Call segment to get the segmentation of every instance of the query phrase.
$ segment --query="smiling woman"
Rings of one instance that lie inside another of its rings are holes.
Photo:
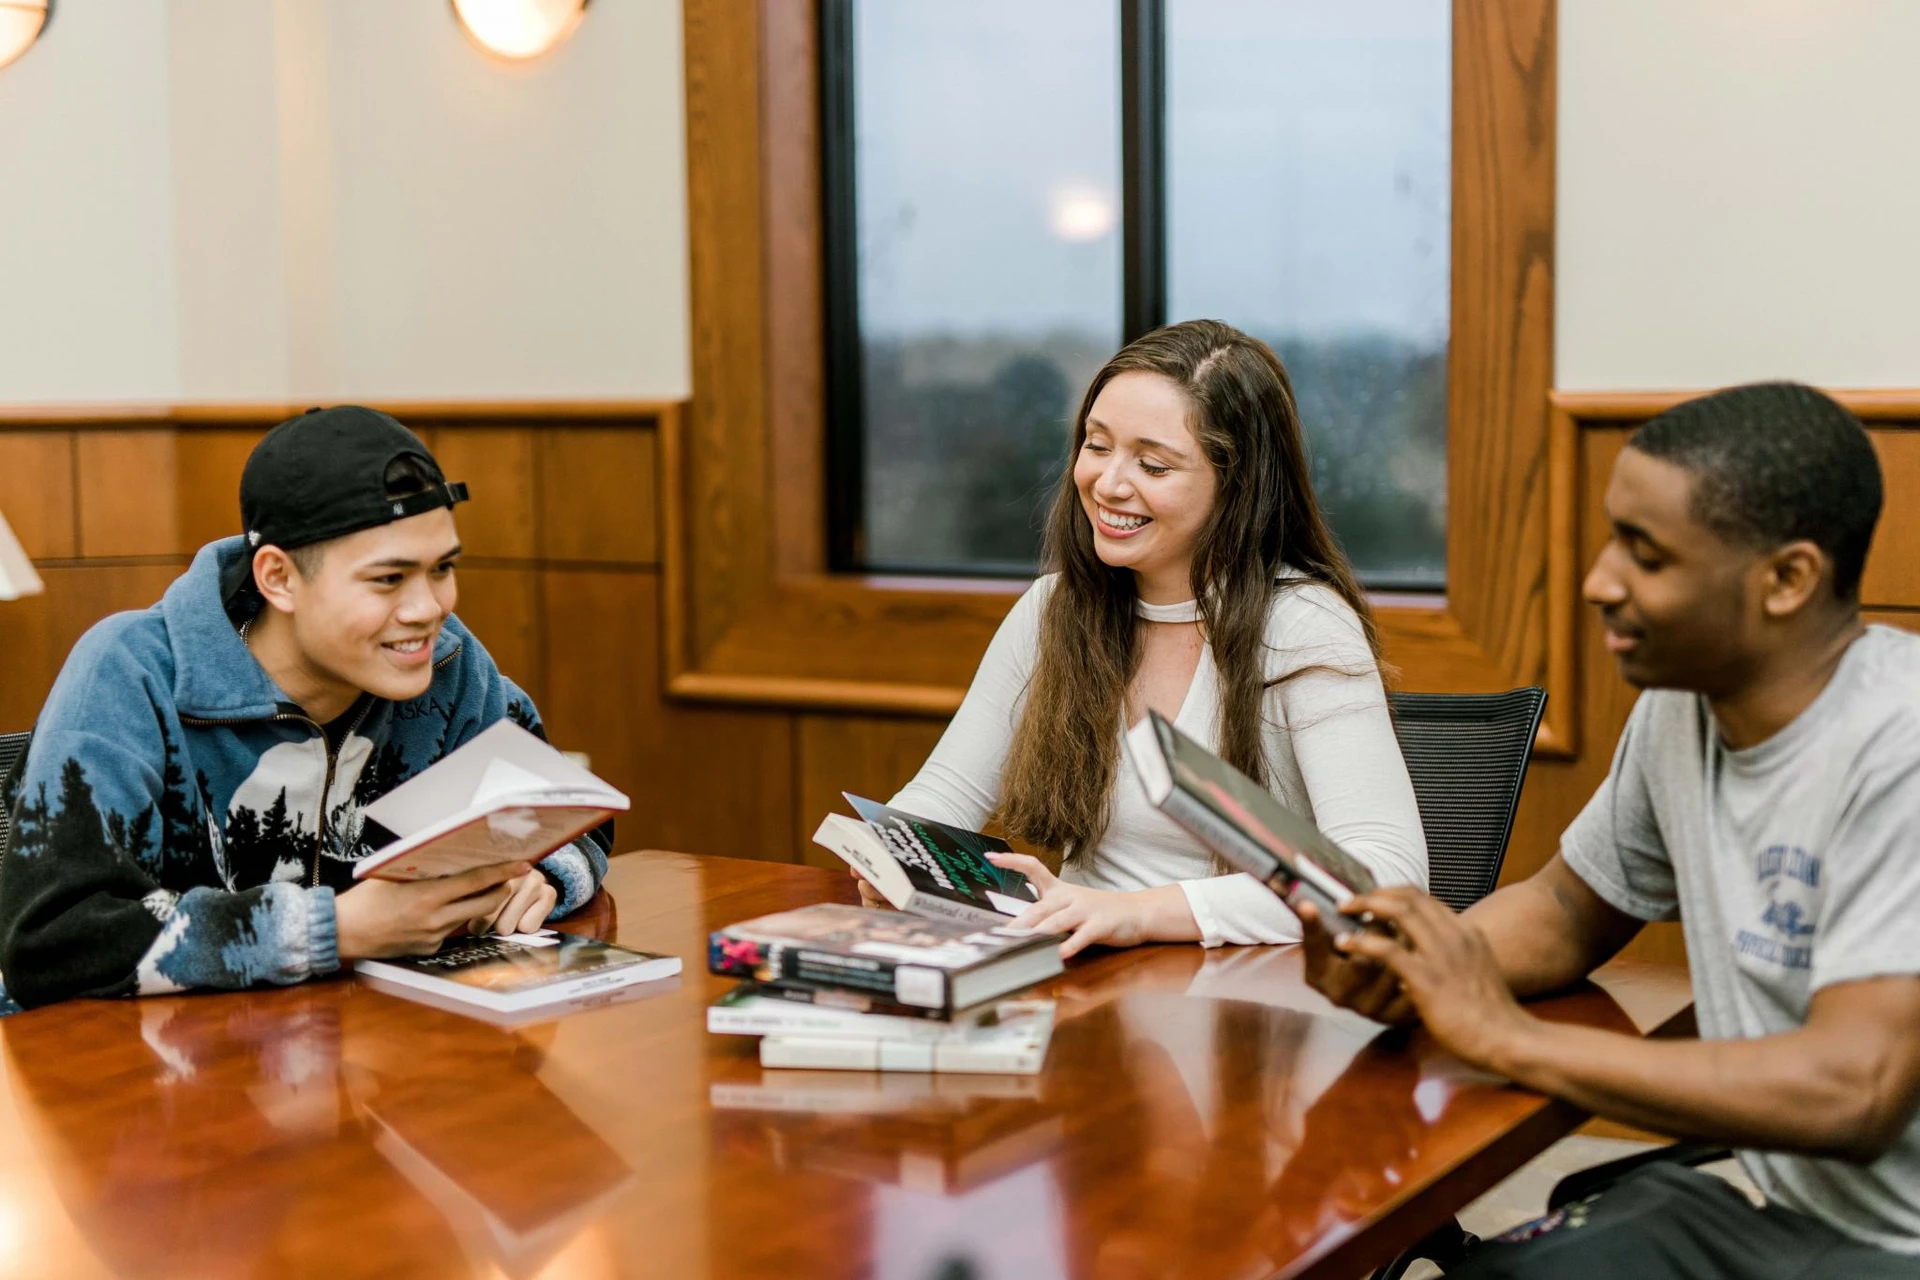
[[[992,642],[962,706],[932,757],[892,803],[909,811],[976,829],[991,818],[1047,851],[1060,876],[1022,864],[1046,891],[1027,923],[1074,935],[1066,948],[1156,940],[1271,942],[1296,940],[1299,926],[1281,901],[1245,875],[1228,875],[1197,842],[1151,808],[1119,747],[1123,729],[1154,708],[1323,827],[1385,882],[1425,884],[1425,850],[1416,804],[1387,713],[1369,607],[1315,502],[1287,372],[1270,349],[1227,325],[1197,320],[1154,331],[1128,345],[1096,373],[1073,423],[1072,468],[1056,489],[1046,527],[1048,573],[1014,607]]]
[[[1086,416],[1085,437],[1073,464],[1072,476],[1102,563],[1131,570],[1136,576],[1140,599],[1156,605],[1192,599],[1191,551],[1214,506],[1216,476],[1187,423],[1189,405],[1179,385],[1162,375],[1140,371],[1120,374],[1107,383]]]

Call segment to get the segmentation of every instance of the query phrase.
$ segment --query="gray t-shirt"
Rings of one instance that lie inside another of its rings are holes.
[[[1878,976],[1920,974],[1920,636],[1874,625],[1847,651],[1828,685],[1799,717],[1764,743],[1738,752],[1725,747],[1703,697],[1676,691],[1650,691],[1640,697],[1623,734],[1609,775],[1562,839],[1562,857],[1603,899],[1636,918],[1683,921],[1701,1035],[1708,1038],[1758,1038],[1802,1027],[1812,994],[1828,985]],[[1920,1253],[1920,1115],[1892,1149],[1870,1166],[1796,1155],[1742,1151],[1741,1162],[1771,1201],[1825,1221],[1850,1236],[1901,1252]]]

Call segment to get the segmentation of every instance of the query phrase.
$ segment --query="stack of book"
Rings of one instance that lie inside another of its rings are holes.
[[[1040,1070],[1053,1029],[1054,1002],[1010,997],[1062,971],[1057,936],[1011,927],[1011,919],[1037,896],[1025,877],[987,862],[984,853],[1008,848],[999,841],[850,797],[865,823],[835,815],[824,823],[815,838],[855,867],[898,911],[824,903],[751,919],[713,932],[709,942],[710,971],[743,980],[707,1012],[711,1033],[759,1036],[763,1066],[877,1070],[1031,1074]]]

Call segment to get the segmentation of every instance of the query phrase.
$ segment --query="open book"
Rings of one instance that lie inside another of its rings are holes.
[[[861,820],[829,813],[812,838],[861,873],[894,908],[918,915],[951,919],[988,927],[1001,924],[1033,904],[1039,896],[1025,876],[987,861],[986,852],[1011,852],[1009,845],[994,837],[909,814],[849,793],[843,793]]]
[[[1151,710],[1126,736],[1126,749],[1150,802],[1227,862],[1258,879],[1289,903],[1311,902],[1330,925],[1351,898],[1376,887],[1372,873],[1307,820],[1283,807],[1267,790],[1176,729],[1165,717]]]
[[[399,837],[359,862],[354,877],[415,880],[455,874],[472,868],[517,860],[536,861],[630,807],[629,798],[517,724],[504,719],[366,807],[362,816]]]

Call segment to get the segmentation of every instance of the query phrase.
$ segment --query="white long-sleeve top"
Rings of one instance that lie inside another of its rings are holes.
[[[1266,622],[1267,678],[1302,672],[1268,689],[1262,711],[1269,788],[1289,808],[1312,819],[1327,835],[1371,869],[1381,883],[1427,884],[1426,848],[1415,796],[1391,724],[1382,680],[1356,614],[1337,593],[1322,584],[1298,583],[1277,591]],[[1247,874],[1213,875],[1210,851],[1151,805],[1123,749],[1117,769],[1111,823],[1091,857],[1077,858],[1062,878],[1100,889],[1135,890],[1179,882],[1207,945],[1292,942],[1300,939],[1299,921],[1278,897]],[[1003,620],[957,713],[919,773],[889,803],[903,810],[971,829],[982,827],[999,804],[1003,768],[1035,663],[1042,610],[1058,575],[1039,578]],[[1209,645],[1204,647],[1175,725],[1195,740],[1217,751],[1220,725],[1219,680]],[[1193,616],[1193,607],[1140,605],[1142,617],[1169,622]]]

